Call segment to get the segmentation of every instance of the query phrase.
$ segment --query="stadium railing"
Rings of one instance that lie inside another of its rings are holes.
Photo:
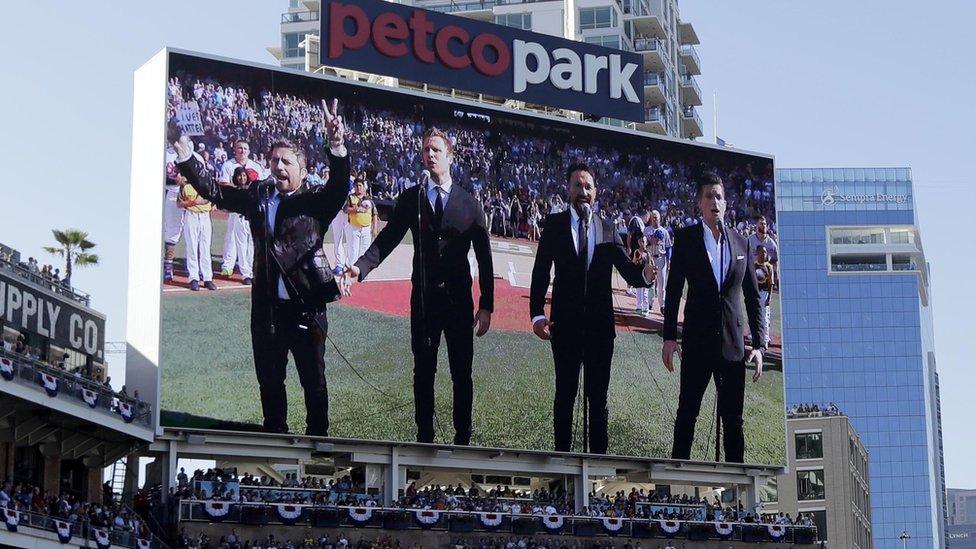
[[[61,282],[57,282],[53,280],[36,273],[32,272],[21,264],[10,261],[5,258],[0,257],[0,267],[12,272],[16,275],[37,285],[69,298],[90,308],[91,299],[89,294],[80,291]]]
[[[811,544],[817,540],[816,527],[758,523],[660,519],[577,516],[571,515],[536,515],[505,512],[487,512],[448,510],[337,506],[279,503],[262,503],[198,500],[179,500],[179,517],[180,522],[235,523],[250,525],[281,524],[291,526],[330,528],[346,527],[397,530],[419,529],[445,531],[454,533],[485,532],[509,533],[519,535],[546,534],[562,534],[578,536],[617,536],[643,538],[678,538],[694,540],[720,539],[753,542],[773,542]]]
[[[95,547],[101,547],[105,544],[100,542],[99,532],[106,534],[112,546],[120,546],[135,549],[169,549],[168,545],[152,533],[145,537],[141,537],[133,533],[120,530],[110,527],[101,527],[93,526],[88,520],[73,521],[31,511],[0,508],[9,531],[12,521],[14,530],[29,535],[31,532],[23,532],[20,528],[29,528],[57,534],[62,543],[70,543],[74,545],[89,546],[89,542],[93,543]],[[14,513],[17,517],[11,518],[9,513]]]
[[[39,391],[46,391],[49,396],[78,402],[113,416],[120,416],[127,421],[126,416],[122,414],[123,404],[128,406],[131,411],[131,422],[149,427],[151,423],[151,406],[144,402],[116,393],[104,385],[88,379],[77,377],[74,374],[21,354],[0,349],[0,357],[10,361],[13,369],[13,377],[8,381],[31,387]],[[43,376],[49,376],[56,381],[55,390],[45,386]],[[91,391],[96,397],[94,406],[86,400],[83,389]]]

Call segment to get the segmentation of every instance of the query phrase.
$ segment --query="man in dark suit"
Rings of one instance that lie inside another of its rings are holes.
[[[550,340],[555,364],[554,437],[556,451],[570,451],[572,442],[572,418],[578,387],[579,371],[582,363],[584,380],[584,396],[589,407],[589,452],[605,454],[608,446],[608,393],[615,334],[612,294],[612,267],[616,268],[630,286],[647,287],[654,279],[653,264],[634,264],[613,225],[591,211],[597,193],[593,171],[584,164],[573,164],[568,168],[567,177],[571,208],[549,216],[540,239],[531,278],[530,309],[534,333],[543,340]],[[555,268],[551,305],[551,320],[545,316],[544,306],[553,264]]]
[[[252,184],[246,189],[219,185],[202,158],[193,153],[193,143],[185,136],[175,142],[179,170],[200,195],[225,210],[243,215],[249,222],[255,245],[255,279],[252,287],[251,326],[252,347],[266,430],[287,433],[286,369],[289,351],[293,356],[305,397],[307,434],[324,436],[328,434],[328,397],[325,374],[324,348],[327,331],[326,304],[338,296],[339,290],[322,247],[323,237],[331,221],[343,206],[348,190],[350,164],[344,142],[344,123],[337,113],[338,103],[334,99],[330,107],[322,103],[329,144],[328,154],[331,176],[324,187],[310,188],[303,183],[307,172],[304,150],[285,140],[274,143],[269,152],[272,177]]]
[[[754,383],[761,377],[765,336],[758,287],[746,240],[733,229],[723,225],[726,203],[723,182],[716,174],[705,174],[697,184],[697,202],[702,215],[701,223],[677,230],[675,234],[665,300],[662,358],[668,371],[674,371],[673,354],[681,354],[680,393],[674,431],[672,459],[690,459],[695,427],[703,395],[711,377],[715,379],[719,415],[723,429],[723,444],[726,461],[741,463],[744,458],[743,410],[746,362],[755,363]],[[681,347],[677,342],[679,305],[686,282],[688,290],[685,304]],[[746,361],[743,332],[743,302],[751,334],[752,348]]]
[[[411,302],[411,346],[414,357],[414,392],[418,442],[434,442],[434,385],[438,350],[442,332],[446,339],[453,392],[454,444],[470,445],[472,429],[473,384],[472,379],[473,331],[476,324],[478,337],[488,332],[493,308],[493,270],[489,239],[482,207],[473,195],[452,180],[453,144],[445,133],[435,128],[426,132],[423,139],[422,161],[425,168],[423,179],[419,184],[402,192],[397,199],[389,221],[366,252],[347,270],[343,283],[346,288],[353,278],[361,281],[388,256],[401,241],[407,230],[411,230],[414,249]],[[475,315],[471,289],[472,281],[467,255],[473,246],[478,265],[480,294],[479,307]]]

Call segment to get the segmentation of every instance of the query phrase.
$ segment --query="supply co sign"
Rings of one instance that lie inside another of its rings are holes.
[[[320,62],[324,65],[350,69],[579,111],[588,114],[635,121],[643,121],[642,55],[412,7],[375,0],[323,0],[321,11],[321,33]]]

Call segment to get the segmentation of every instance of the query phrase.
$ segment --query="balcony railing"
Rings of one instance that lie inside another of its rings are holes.
[[[639,52],[648,51],[659,51],[664,55],[665,49],[664,42],[657,38],[636,38],[634,41],[634,49]]]
[[[99,547],[95,537],[97,529],[108,534],[112,546],[120,546],[135,549],[142,549],[147,546],[140,545],[139,541],[148,542],[148,549],[169,549],[168,545],[152,534],[147,537],[141,537],[134,533],[116,529],[112,527],[99,528],[91,525],[87,520],[75,521],[53,517],[49,515],[23,510],[18,510],[18,532],[30,535],[29,531],[20,530],[20,528],[29,528],[53,533],[60,536],[70,533],[70,537],[66,543],[76,546],[87,547]],[[58,523],[67,525],[66,533],[59,532]],[[0,512],[5,512],[4,508],[0,507]]]
[[[662,108],[658,107],[650,107],[645,109],[645,113],[644,117],[646,122],[659,122],[663,123],[664,119],[664,113]]]
[[[61,281],[57,282],[32,271],[27,268],[25,264],[12,262],[4,255],[0,260],[0,268],[14,274],[19,277],[29,281],[34,284],[49,290],[90,307],[91,300],[90,295],[77,290]]]
[[[523,533],[530,532],[566,533],[579,536],[613,535],[622,537],[671,538],[678,534],[704,540],[710,539],[772,541],[788,544],[797,543],[810,544],[815,542],[818,534],[814,526],[775,525],[771,524],[647,518],[619,518],[564,515],[536,515],[507,512],[479,512],[446,510],[280,504],[248,503],[181,500],[179,504],[179,520],[212,522],[216,514],[223,523],[285,524],[304,529],[311,525],[321,528],[348,527],[382,529],[421,529],[438,531]]]
[[[644,85],[649,86],[664,85],[664,80],[661,74],[656,72],[645,72],[644,77]]]
[[[684,107],[682,110],[682,117],[686,119],[692,119],[696,121],[699,127],[702,127],[702,122],[700,117],[697,111],[694,107]]]
[[[304,12],[291,12],[293,13],[286,12],[281,14],[281,23],[290,23],[305,22],[318,21],[320,17],[320,12],[316,11],[308,11]]]
[[[683,45],[680,50],[681,55],[690,57],[693,59],[696,66],[699,67],[701,66],[700,60],[696,50],[693,46],[689,45]]]
[[[681,75],[680,80],[681,85],[685,86],[689,86],[693,88],[699,98],[702,96],[700,88],[694,76],[689,74],[684,74],[686,75]]]
[[[151,407],[146,403],[113,391],[104,385],[34,359],[24,355],[0,349],[0,357],[8,361],[12,370],[11,379],[7,380],[7,373],[0,381],[0,387],[5,383],[16,383],[46,394],[50,397],[66,400],[79,405],[84,405],[108,415],[135,423],[147,428],[151,427]],[[49,383],[45,386],[45,379],[41,376],[49,376],[54,379],[54,384]],[[89,391],[88,400],[84,390]]]

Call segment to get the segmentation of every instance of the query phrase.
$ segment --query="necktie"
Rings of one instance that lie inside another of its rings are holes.
[[[434,210],[434,219],[435,225],[439,230],[443,215],[444,209],[441,192],[440,188],[435,187],[436,196]]]
[[[582,216],[579,221],[579,227],[578,231],[579,235],[579,255],[582,268],[585,272],[588,267],[588,241],[587,226]]]

